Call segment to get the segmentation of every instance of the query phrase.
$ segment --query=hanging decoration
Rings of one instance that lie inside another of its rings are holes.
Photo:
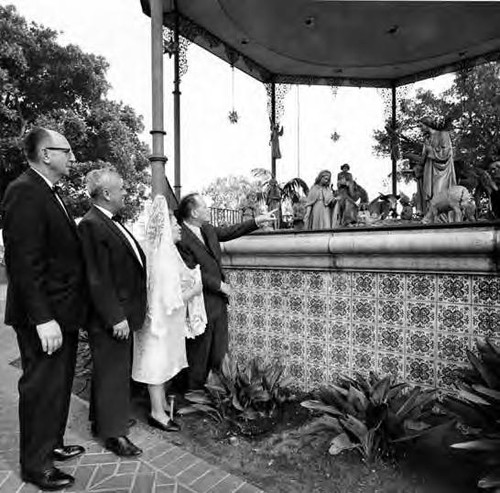
[[[275,84],[275,113],[276,123],[279,123],[284,113],[284,100],[286,95],[290,90],[292,86],[291,84]],[[266,83],[265,85],[267,97],[267,108],[268,114],[270,119],[272,119],[272,83]]]
[[[392,90],[389,88],[376,88],[377,92],[383,101],[384,107],[384,119],[387,120],[392,117]],[[397,112],[401,110],[404,99],[408,96],[409,88],[408,84],[403,86],[398,86],[396,89],[396,106]]]
[[[331,85],[329,86],[333,97],[335,99],[337,96],[339,88],[340,87],[335,85]]]
[[[164,54],[168,54],[170,58],[178,52],[179,58],[179,74],[181,79],[187,72],[188,70],[187,51],[190,43],[190,41],[184,37],[179,36],[179,41],[178,45],[175,41],[175,34],[173,30],[167,27],[163,27],[163,50]]]
[[[234,65],[231,65],[231,100],[232,108],[230,112],[229,110],[228,117],[230,124],[234,124],[238,123],[239,117],[238,113],[235,109],[235,92],[234,71]]]
[[[330,139],[335,143],[339,140],[341,136],[340,135],[337,131],[335,131],[330,135]]]

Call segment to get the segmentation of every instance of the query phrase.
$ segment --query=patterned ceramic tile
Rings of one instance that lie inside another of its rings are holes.
[[[267,294],[268,304],[269,309],[273,312],[280,313],[285,313],[288,309],[288,296],[283,293],[279,292],[272,292],[269,294]]]
[[[290,271],[286,277],[286,289],[291,292],[295,292],[304,293],[306,286],[306,277],[304,271]]]
[[[328,278],[326,273],[320,272],[308,272],[306,278],[306,289],[308,293],[313,293],[327,295]]]
[[[352,329],[352,343],[354,348],[362,347],[371,348],[375,348],[376,334],[376,327],[372,324],[353,324]]]
[[[241,348],[241,350],[244,350],[248,347],[249,343],[249,337],[248,333],[244,332],[231,332],[231,338],[233,342],[233,346],[239,348]]]
[[[350,321],[351,317],[351,299],[344,297],[334,297],[330,299],[330,304],[329,302],[331,317],[332,319],[337,321]]]
[[[244,312],[239,311],[235,311],[234,314],[234,325],[231,326],[235,328],[236,329],[247,328],[249,324],[250,318],[249,314]]]
[[[472,294],[473,292],[472,300],[473,304],[486,305],[500,305],[500,278],[493,276],[472,276]]]
[[[404,296],[405,286],[405,279],[403,274],[392,274],[380,273],[378,276],[378,294],[379,298],[388,299],[401,299],[402,296]]]
[[[300,360],[290,360],[288,367],[288,373],[290,376],[296,383],[298,388],[304,388],[306,381],[306,374],[303,360],[299,359]]]
[[[418,357],[434,358],[435,354],[435,336],[433,332],[413,329],[408,329],[406,333],[406,354]]]
[[[248,325],[251,331],[267,332],[269,327],[269,323],[268,318],[266,313],[258,312],[253,312],[249,314]]]
[[[404,305],[399,301],[378,300],[378,321],[380,324],[393,325],[401,325],[404,323],[405,315]]]
[[[306,314],[310,317],[317,317],[326,318],[328,315],[328,311],[329,305],[327,296],[316,294],[309,294],[305,296],[306,310]]]
[[[263,313],[267,313],[268,309],[268,304],[267,304],[269,297],[265,292],[252,291],[249,295],[250,301],[249,309],[253,311]]]
[[[330,272],[327,277],[328,289],[328,294],[331,296],[337,295],[338,296],[351,296],[351,273],[347,272]]]
[[[311,364],[325,366],[327,361],[328,355],[328,347],[320,341],[306,341],[306,358],[307,364]]]
[[[277,334],[271,334],[269,337],[269,349],[272,356],[284,357],[288,355],[289,349],[289,345],[288,340]]]
[[[459,275],[438,275],[438,302],[445,303],[470,303],[471,295],[470,291],[471,281],[469,276]]]
[[[437,327],[439,331],[443,331],[457,333],[469,333],[471,328],[471,310],[470,305],[448,304],[444,305],[438,304],[437,311]]]
[[[378,352],[377,357],[377,370],[380,375],[391,375],[400,381],[403,377],[404,361],[403,355],[399,353]]]
[[[349,368],[350,362],[350,350],[348,346],[345,346],[333,344],[328,346],[328,354],[329,366],[332,368],[343,369],[344,371]]]
[[[360,350],[356,348],[353,348],[352,357],[352,371],[358,373],[363,374],[367,374],[371,370],[375,369],[375,354],[365,350]]]
[[[252,289],[259,290],[266,290],[268,287],[269,281],[268,283],[269,272],[262,270],[252,270],[249,274],[249,283]]]
[[[473,308],[473,331],[474,335],[483,337],[500,336],[500,308],[496,307],[489,307],[477,306]]]
[[[357,298],[353,300],[352,306],[353,312],[352,317],[353,321],[358,321],[375,323],[376,319],[376,300],[370,299],[361,299]]]
[[[399,327],[378,327],[377,341],[377,345],[378,349],[382,351],[399,352],[403,353],[403,343],[404,339],[403,334],[403,329]]]
[[[271,291],[278,292],[283,289],[287,289],[287,284],[285,278],[285,274],[283,271],[275,270],[270,270],[266,279],[269,287]]]
[[[286,326],[287,320],[283,315],[278,313],[272,312],[268,318],[268,325],[270,334],[276,334],[282,337],[285,335],[287,328],[287,324]]]
[[[436,385],[438,388],[449,389],[456,389],[456,384],[459,380],[459,370],[465,366],[461,365],[454,364],[447,362],[437,361],[437,372]]]
[[[327,340],[328,322],[326,319],[316,319],[312,318],[306,321],[306,329],[305,336],[307,340],[311,340],[320,341],[325,344]]]
[[[470,337],[468,336],[453,334],[438,334],[437,346],[438,354],[438,359],[459,362],[466,361],[466,349],[468,349],[470,342]]]
[[[308,366],[306,370],[306,375],[307,385],[309,390],[314,390],[326,385],[328,382],[328,371],[326,366],[317,366]]]
[[[351,331],[350,326],[348,323],[337,322],[329,319],[328,328],[328,344],[342,344],[346,345],[350,343],[350,335]]]
[[[409,383],[433,386],[435,382],[435,377],[436,371],[434,361],[431,359],[427,359],[411,357],[407,357],[405,364],[405,380],[409,382]]]
[[[237,290],[234,294],[233,298],[230,305],[234,305],[240,309],[244,309],[249,307],[251,304],[251,299],[248,291]]]
[[[352,274],[352,295],[359,297],[375,297],[377,294],[377,274],[373,273],[359,273],[357,272]]]
[[[288,298],[288,307],[290,315],[304,315],[306,307],[305,296],[298,294],[290,294]]]
[[[244,289],[249,287],[250,283],[249,271],[243,269],[241,270],[236,270],[232,275],[232,279],[233,284],[238,286],[239,288]]]
[[[300,359],[305,363],[306,353],[306,343],[304,339],[296,339],[290,338],[288,342],[290,357],[296,360]]]
[[[287,328],[287,332],[290,338],[294,338],[297,339],[305,337],[306,329],[306,319],[302,317],[293,315],[288,318],[285,321]]]
[[[258,332],[254,332],[249,334],[249,342],[250,346],[255,353],[260,353],[265,350],[268,346],[268,337],[266,334]]]
[[[436,297],[436,276],[432,274],[408,274],[406,282],[406,292],[409,300],[417,300],[434,301]]]
[[[434,304],[422,302],[407,302],[407,312],[406,314],[408,327],[421,328],[425,330],[434,330],[436,323],[436,309]]]
[[[453,368],[465,362],[465,350],[472,345],[475,337],[492,336],[500,343],[500,282],[496,276],[473,276],[454,274],[419,274],[343,272],[319,272],[292,270],[229,269],[229,276],[235,292],[229,309],[230,347],[238,357],[246,359],[255,355],[270,358],[280,357],[285,359],[298,387],[305,390],[339,373],[366,372],[372,369],[397,375],[411,383],[432,386],[436,384],[449,388],[453,379]]]

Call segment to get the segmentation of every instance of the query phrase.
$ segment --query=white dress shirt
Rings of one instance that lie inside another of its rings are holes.
[[[184,223],[188,229],[190,229],[205,246],[205,241],[201,232],[201,228],[197,226],[191,224],[187,222],[184,222]]]
[[[144,267],[139,251],[137,247],[136,243],[130,233],[117,221],[113,221],[114,223],[122,233],[125,237],[129,243],[137,257],[142,267]],[[110,219],[112,219],[113,215],[111,212],[104,208],[94,204],[95,207],[104,214]]]

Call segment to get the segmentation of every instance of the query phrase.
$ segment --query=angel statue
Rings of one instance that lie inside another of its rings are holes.
[[[282,125],[281,127],[278,123],[273,123],[271,120],[271,135],[269,144],[271,145],[272,151],[272,158],[277,159],[281,159],[281,154],[280,150],[279,139],[283,134],[284,130]]]

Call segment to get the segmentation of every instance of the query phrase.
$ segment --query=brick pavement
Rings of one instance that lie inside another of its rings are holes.
[[[130,439],[145,451],[137,460],[121,459],[106,450],[91,437],[87,423],[88,404],[74,395],[71,402],[70,420],[66,435],[66,443],[84,444],[88,453],[60,467],[77,478],[74,486],[64,491],[71,492],[132,493],[257,493],[262,491],[247,482],[208,463],[174,444],[172,435],[164,434],[139,423],[131,429]],[[36,493],[38,489],[29,484],[23,483],[19,476],[18,453],[17,380],[20,372],[9,363],[18,357],[18,350],[12,329],[0,323],[0,493]],[[3,309],[5,297],[5,285],[0,284],[0,317],[3,322]]]

